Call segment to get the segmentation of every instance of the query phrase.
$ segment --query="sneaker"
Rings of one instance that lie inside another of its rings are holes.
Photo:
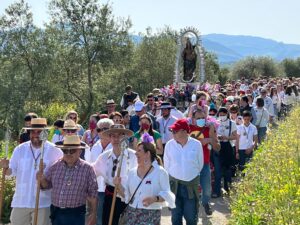
[[[209,203],[205,204],[203,206],[205,210],[205,213],[208,215],[212,215],[212,210],[209,204]]]

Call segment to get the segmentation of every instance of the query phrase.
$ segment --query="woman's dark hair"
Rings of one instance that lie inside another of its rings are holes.
[[[270,97],[272,98],[274,95],[274,91],[276,91],[278,90],[274,87],[273,86],[270,90]]]
[[[299,93],[296,85],[294,85],[296,84],[292,85],[292,88],[294,92],[296,97],[300,96],[299,95]]]
[[[245,117],[252,117],[252,113],[251,112],[246,110],[246,111],[243,112],[242,116]]]
[[[158,164],[162,166],[162,161],[160,157],[156,154],[156,148],[154,144],[153,143],[145,142],[142,142],[138,143],[138,146],[142,145],[145,153],[148,152],[150,152],[151,161],[152,163],[155,159],[158,163]]]
[[[218,117],[220,113],[226,113],[227,114],[227,118],[229,118],[229,113],[227,109],[228,108],[222,107],[220,107],[218,112],[217,115]]]
[[[130,113],[126,110],[123,110],[122,109],[121,114],[123,118],[128,114]]]
[[[256,105],[259,107],[264,107],[264,99],[260,97],[258,97],[257,100]]]
[[[285,94],[291,96],[293,91],[292,86],[287,86],[285,90]]]
[[[55,121],[53,125],[59,128],[63,128],[64,124],[64,120],[60,119],[59,119]]]
[[[152,121],[148,115],[147,114],[143,114],[139,119],[140,122],[142,119],[147,119],[149,121],[150,125],[149,132],[148,130],[149,135],[153,136],[154,138],[154,133],[152,125]],[[141,125],[140,128],[138,132],[141,136],[142,130],[143,132]]]

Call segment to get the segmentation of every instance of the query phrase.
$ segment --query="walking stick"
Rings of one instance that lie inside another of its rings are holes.
[[[0,200],[0,222],[2,219],[3,203],[5,201],[3,201],[5,185],[5,178],[6,168],[3,168],[2,173],[1,179],[1,183]],[[3,159],[7,159],[8,157],[8,148],[10,137],[10,133],[8,129],[5,134],[5,158]]]
[[[41,151],[41,155],[39,165],[39,171],[43,171],[44,167],[43,159],[44,155],[44,144],[47,139],[48,134],[46,130],[44,129],[40,134],[39,138],[42,142]],[[37,181],[36,199],[34,215],[34,220],[33,225],[37,225],[38,213],[39,204],[40,190],[40,180]]]
[[[120,177],[121,170],[124,154],[125,149],[128,147],[128,141],[127,137],[126,137],[122,139],[120,143],[121,151],[121,155],[118,168],[117,171],[117,177]],[[109,225],[112,225],[114,212],[115,205],[117,192],[117,188],[115,187],[113,195],[112,204],[109,219]]]

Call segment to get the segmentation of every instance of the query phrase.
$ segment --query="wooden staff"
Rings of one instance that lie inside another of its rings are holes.
[[[3,205],[3,201],[5,185],[5,174],[7,169],[5,168],[3,168],[2,173],[1,179],[1,183],[0,200],[0,222],[2,218]],[[3,159],[7,159],[8,157],[8,148],[10,137],[10,133],[8,129],[5,134],[5,158]]]
[[[120,177],[122,164],[123,160],[124,154],[125,149],[128,147],[128,141],[127,136],[120,141],[121,155],[120,160],[118,166],[117,173],[117,177]],[[114,212],[115,205],[117,192],[117,187],[115,187],[114,190],[113,196],[111,209],[110,214],[109,221],[109,225],[112,225]]]
[[[46,130],[44,129],[40,134],[39,138],[42,142],[41,151],[41,155],[39,165],[39,171],[43,171],[44,169],[43,156],[44,158],[44,144],[47,139],[47,137],[48,135]],[[40,180],[37,181],[36,199],[34,215],[34,220],[33,225],[37,225],[38,213],[39,206],[40,188]]]

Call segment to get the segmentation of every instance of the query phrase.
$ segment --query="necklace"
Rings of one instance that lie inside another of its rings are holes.
[[[72,182],[71,183],[72,179],[75,169],[75,167],[68,167],[66,166],[65,180],[68,187],[69,186],[73,183]]]
[[[31,144],[30,142],[30,147],[33,158],[35,162],[34,164],[34,168],[36,171],[37,167],[37,162],[39,158],[41,155],[41,154],[40,152],[36,158],[35,155],[33,151],[33,149]]]

